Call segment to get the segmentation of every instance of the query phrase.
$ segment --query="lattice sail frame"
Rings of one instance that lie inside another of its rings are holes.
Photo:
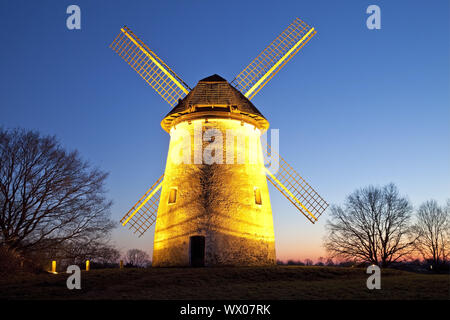
[[[292,23],[242,71],[231,83],[246,96],[250,101],[258,91],[265,86],[270,79],[311,39],[316,34],[316,30],[298,18]]]
[[[156,219],[159,202],[161,194],[161,190],[164,176],[163,174],[151,187],[138,201],[124,216],[120,221],[123,226],[129,224],[129,229],[133,229],[135,234],[138,233],[140,237],[155,223]]]
[[[280,155],[276,153],[264,139],[261,138],[263,149],[267,151],[267,157],[272,161],[278,163],[278,172],[274,174],[270,170],[266,168],[266,177],[305,217],[314,224],[325,210],[327,209],[328,203],[302,178]]]
[[[125,25],[110,46],[122,58],[155,90],[161,97],[173,107],[177,104],[179,99],[183,99],[191,90],[187,84],[172,70],[152,51]]]

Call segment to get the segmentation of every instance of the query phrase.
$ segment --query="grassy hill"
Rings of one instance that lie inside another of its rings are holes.
[[[387,269],[381,272],[381,290],[367,290],[366,283],[367,276],[365,269],[355,268],[290,266],[277,266],[275,267],[208,268],[159,268],[137,269],[110,269],[83,271],[81,277],[81,290],[67,290],[66,280],[69,275],[64,273],[35,275],[29,274],[11,274],[0,278],[0,299],[157,299],[161,300],[172,299],[204,300],[215,299],[281,299],[285,300],[334,299],[450,299],[450,275],[419,274]]]

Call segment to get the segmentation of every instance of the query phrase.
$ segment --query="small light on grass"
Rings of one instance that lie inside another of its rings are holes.
[[[56,274],[57,274],[56,269],[56,262],[54,259],[52,262],[51,269],[51,273]]]
[[[86,271],[89,271],[90,269],[90,261],[88,260],[86,260]]]

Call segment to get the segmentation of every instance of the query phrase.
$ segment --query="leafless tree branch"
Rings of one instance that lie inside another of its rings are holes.
[[[65,151],[58,143],[55,137],[43,137],[39,133],[17,129],[13,130],[6,130],[0,129],[0,244],[11,250],[24,253],[57,247],[63,244],[72,245],[76,243],[80,245],[104,241],[114,225],[110,218],[110,210],[111,202],[106,199],[104,185],[107,174],[95,168],[91,168],[88,163],[84,162],[76,151],[70,152]]]
[[[362,262],[368,262],[386,267],[392,263],[398,261],[413,250],[414,239],[409,238],[410,230],[409,222],[412,209],[410,202],[405,198],[400,196],[395,185],[390,184],[381,188],[370,186],[356,191],[347,197],[344,207],[336,206],[331,206],[331,220],[327,221],[327,235],[323,244],[331,257],[340,258]]]

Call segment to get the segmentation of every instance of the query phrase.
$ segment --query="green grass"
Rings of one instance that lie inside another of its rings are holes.
[[[419,274],[387,269],[381,271],[381,290],[368,290],[365,283],[368,276],[364,269],[352,268],[290,266],[277,266],[275,267],[205,268],[177,268],[117,269],[92,270],[81,274],[81,290],[68,290],[66,284],[67,274],[11,274],[0,278],[0,299],[154,299],[158,300],[175,299],[187,300],[232,299],[292,299],[296,300],[327,299],[450,299],[450,275]]]

